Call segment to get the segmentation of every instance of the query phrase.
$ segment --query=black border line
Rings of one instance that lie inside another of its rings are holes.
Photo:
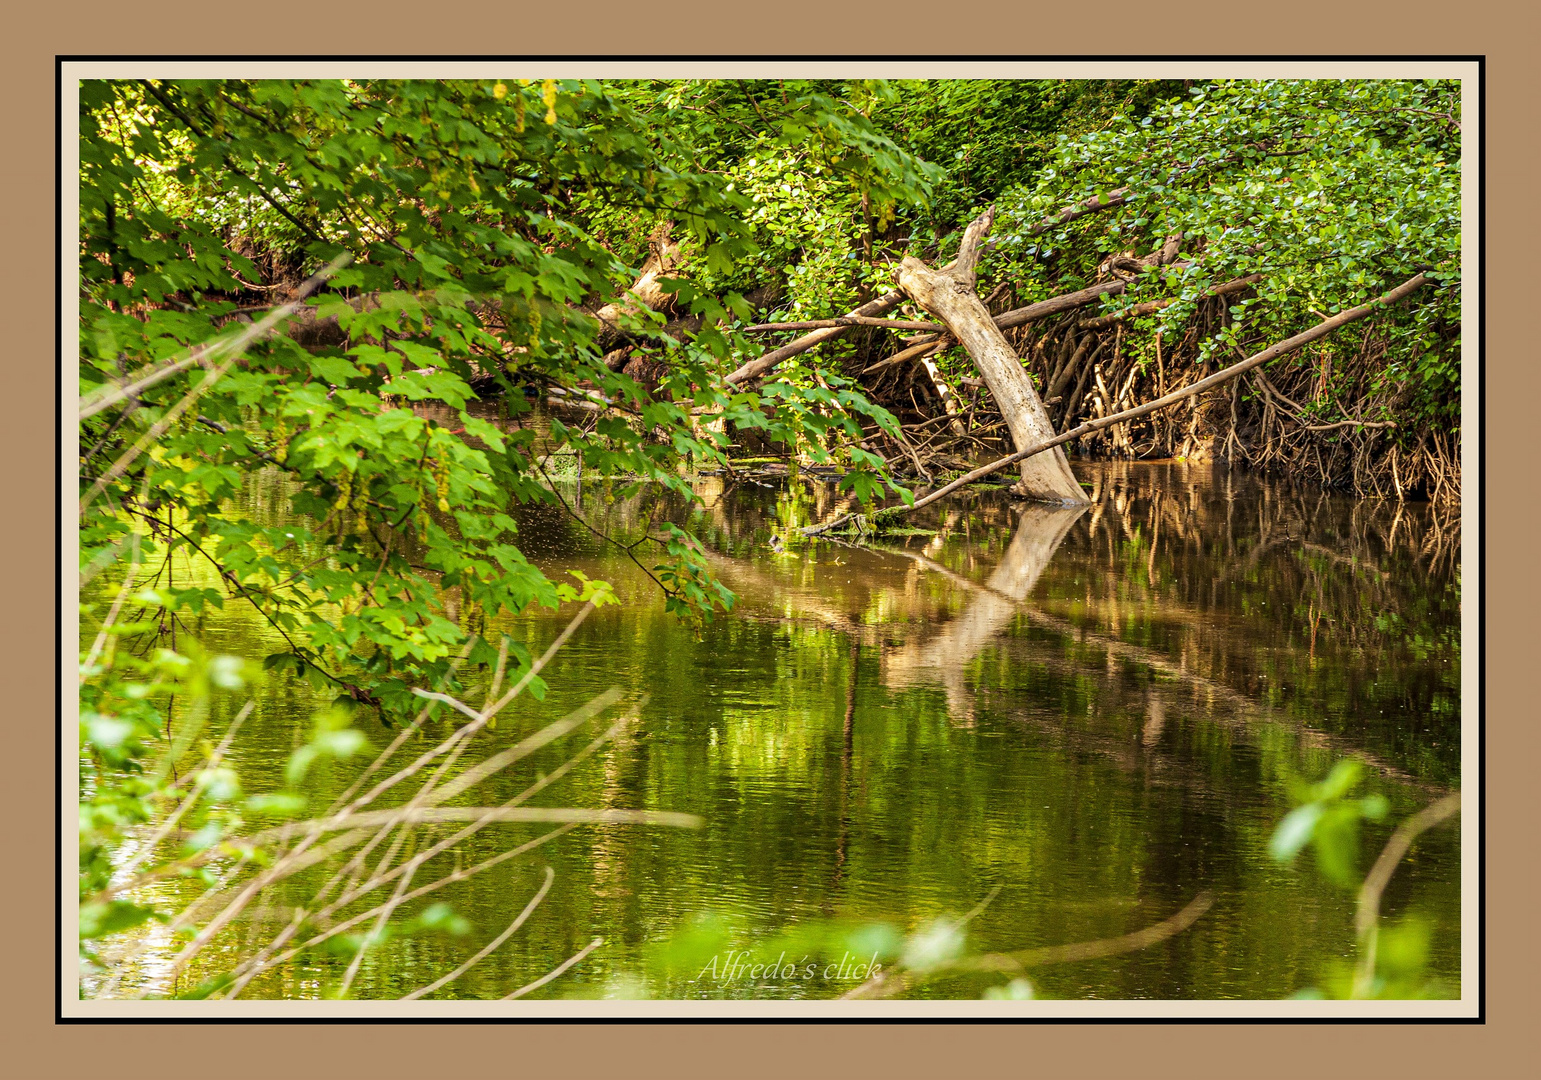
[[[1486,664],[1488,535],[1486,487],[1487,357],[1486,286],[1489,270],[1486,248],[1487,228],[1486,219],[1488,178],[1486,148],[1487,91],[1485,57],[1478,62],[1477,82],[1480,102],[1478,113],[1478,165],[1481,181],[1478,195],[1476,244],[1480,283],[1476,299],[1478,313],[1479,343],[1477,363],[1478,377],[1478,440],[1476,450],[1479,470],[1477,513],[1480,555],[1477,578],[1478,644],[1478,716],[1477,720],[1478,830],[1477,864],[1478,868],[1478,1022],[1486,1023],[1487,978],[1486,867],[1487,845],[1486,817],[1487,803],[1486,761],[1487,675]]]
[[[1479,666],[1477,731],[1478,819],[1478,907],[1477,1017],[1192,1017],[878,1016],[681,1016],[333,1017],[233,1016],[209,1017],[64,1017],[63,1012],[63,962],[55,963],[54,1025],[389,1025],[648,1024],[827,1024],[1206,1025],[1485,1025],[1487,1021],[1486,920],[1486,577],[1487,573],[1486,430],[1486,307],[1487,99],[1485,54],[1309,54],[1305,55],[1237,54],[946,55],[902,54],[700,54],[556,54],[548,55],[276,54],[130,55],[56,54],[55,59],[55,489],[56,527],[63,527],[62,401],[64,368],[62,203],[63,65],[68,63],[221,62],[260,63],[301,62],[399,63],[721,62],[1020,63],[1064,62],[1283,63],[1476,63],[1479,99],[1477,156],[1480,175],[1476,237],[1480,282],[1476,297],[1478,330],[1478,519],[1479,536],[1477,661]],[[55,563],[58,600],[55,619],[57,700],[55,718],[55,955],[62,962],[63,888],[62,782],[63,742],[63,543],[55,543]]]

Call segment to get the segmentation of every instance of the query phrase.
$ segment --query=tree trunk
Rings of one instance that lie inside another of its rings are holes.
[[[1018,451],[1054,437],[1053,426],[1021,362],[970,285],[929,268],[913,257],[906,257],[897,273],[898,285],[924,309],[942,320],[972,357],[1008,427]],[[1021,463],[1021,495],[1034,500],[1079,504],[1087,501],[1061,447],[1052,452],[1025,459]],[[964,279],[972,280],[971,265]]]
[[[604,349],[612,348],[626,336],[619,324],[625,316],[637,314],[646,308],[664,310],[672,300],[672,294],[663,291],[659,280],[668,275],[678,265],[680,250],[678,243],[671,239],[671,223],[663,223],[649,240],[650,253],[640,270],[638,277],[622,299],[607,304],[594,313],[602,324],[596,341]]]

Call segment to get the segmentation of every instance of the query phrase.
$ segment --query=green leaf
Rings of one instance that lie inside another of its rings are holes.
[[[107,902],[82,905],[79,910],[79,937],[84,940],[98,938],[125,931],[140,925],[152,917],[158,917],[154,909],[124,900],[115,900]]]
[[[1296,808],[1284,817],[1275,829],[1270,842],[1270,854],[1277,862],[1290,862],[1312,838],[1322,813],[1322,805],[1314,802]]]

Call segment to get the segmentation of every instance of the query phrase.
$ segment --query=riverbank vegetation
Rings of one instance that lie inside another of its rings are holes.
[[[705,536],[700,478],[816,477],[834,485],[817,521],[789,505],[777,549],[841,518],[943,498],[938,484],[1014,454],[1018,495],[1085,502],[1064,450],[1097,457],[1228,463],[1401,504],[1432,502],[1430,537],[1451,534],[1460,501],[1460,93],[1450,82],[604,81],[524,78],[480,80],[92,81],[80,85],[79,581],[83,599],[81,901],[83,948],[165,917],[186,938],[178,970],[276,883],[335,854],[344,868],[200,994],[234,995],[299,942],[347,941],[346,994],[368,950],[383,941],[426,858],[410,831],[471,787],[464,776],[519,761],[471,750],[517,689],[541,698],[543,651],[505,633],[514,615],[615,605],[612,582],[530,559],[520,509],[548,505],[645,575],[672,615],[698,631],[734,614],[735,592]],[[252,794],[221,760],[249,713],[233,703],[261,679],[305,685],[327,704],[290,753],[283,786]],[[199,632],[203,614],[238,605],[280,643],[265,656],[232,658]],[[305,794],[311,768],[352,762],[359,782],[323,809]],[[161,912],[142,890],[167,875],[204,883],[204,902]],[[390,756],[455,712],[466,720],[426,756]],[[580,497],[584,484],[607,505],[639,504],[626,529],[613,531]],[[471,831],[511,816],[515,803],[452,809]],[[456,925],[447,910],[415,911],[398,932],[442,933]],[[385,757],[369,758],[356,709],[392,731]],[[696,819],[657,807],[633,822],[682,827]],[[1072,446],[1023,455],[1077,430]]]

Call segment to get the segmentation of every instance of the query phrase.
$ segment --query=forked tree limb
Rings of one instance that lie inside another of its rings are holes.
[[[1131,282],[1119,279],[1101,283],[1005,312],[993,317],[994,324],[1001,330],[1009,329],[1090,304],[1106,296],[1116,296],[1127,290]],[[912,339],[906,349],[865,369],[863,374],[921,356],[952,343],[951,335],[939,333]],[[1185,262],[1163,263],[1169,249],[1164,248],[1140,261],[1146,266],[1169,265],[1177,269],[1184,269],[1193,264]]]
[[[941,499],[967,485],[1028,458],[1093,432],[1149,414],[1229,381],[1272,360],[1295,351],[1345,325],[1362,319],[1380,309],[1398,302],[1429,281],[1425,273],[1419,273],[1394,289],[1367,303],[1340,313],[1301,333],[1277,343],[1250,357],[1183,388],[1134,408],[1089,421],[1059,435],[977,468],[908,506],[887,507],[875,512],[871,519],[890,519],[914,512]],[[815,536],[850,523],[863,515],[848,514],[825,524],[803,528],[801,534]]]
[[[972,291],[977,283],[977,265],[985,240],[994,222],[994,206],[988,208],[968,225],[961,241],[958,255],[949,273],[960,285]]]
[[[764,374],[785,360],[802,353],[823,342],[842,335],[848,331],[848,326],[837,326],[817,330],[747,362],[726,377],[726,382],[733,386]],[[1108,209],[1126,202],[1130,188],[1124,187],[1108,192],[1106,197],[1095,196],[1067,207],[1051,218],[1037,224],[1024,231],[1027,236],[1038,235],[1088,214]],[[907,298],[902,290],[892,290],[849,312],[847,317],[878,317],[898,306]]]

